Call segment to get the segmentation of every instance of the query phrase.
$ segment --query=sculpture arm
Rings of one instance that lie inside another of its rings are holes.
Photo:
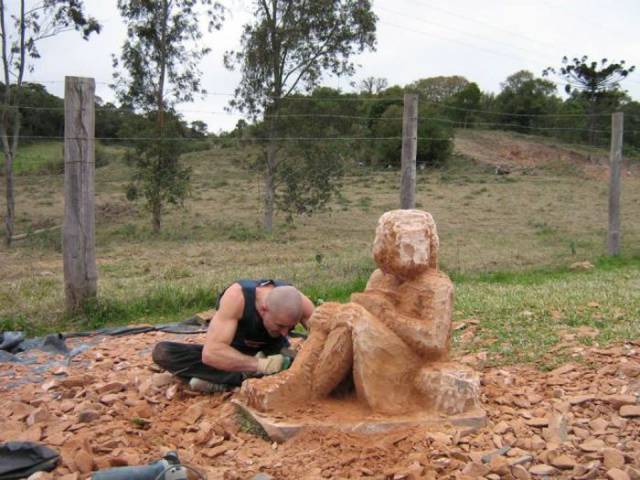
[[[415,318],[399,313],[392,319],[386,319],[385,322],[391,329],[420,355],[427,358],[434,359],[444,357],[448,352],[451,329],[451,321],[453,302],[453,287],[450,282],[446,282],[435,289],[431,298],[427,318]]]
[[[312,301],[305,295],[301,293],[303,309],[302,310],[302,316],[300,322],[305,329],[309,331],[309,319],[313,314],[315,307]]]

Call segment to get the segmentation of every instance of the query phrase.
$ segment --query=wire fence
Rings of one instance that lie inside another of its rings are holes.
[[[171,136],[160,137],[154,134],[94,136],[97,148],[95,161],[97,245],[118,250],[143,242],[151,252],[192,242],[211,244],[234,251],[247,242],[259,242],[260,248],[282,251],[286,247],[272,243],[280,235],[287,237],[295,224],[297,240],[286,240],[291,249],[309,248],[326,252],[325,263],[342,262],[357,246],[363,258],[369,255],[362,245],[370,241],[376,218],[384,211],[399,207],[399,157],[403,139],[402,116],[322,111],[306,98],[308,111],[262,117],[286,122],[282,132],[271,137],[254,125],[227,135]],[[610,114],[526,114],[498,112],[440,104],[430,112],[418,114],[416,207],[432,212],[440,228],[444,246],[443,262],[453,270],[510,268],[515,265],[537,265],[593,258],[605,252],[607,209],[606,183],[611,143]],[[59,125],[60,135],[24,134],[16,163],[17,208],[21,215],[17,232],[18,245],[48,245],[35,239],[60,236],[59,228],[63,221],[63,124]],[[161,233],[154,234],[142,187],[131,197],[131,186],[142,177],[134,161],[137,146],[171,141],[184,147],[181,163],[190,169],[190,188],[182,209],[168,202],[163,206]],[[264,233],[265,194],[270,187],[265,175],[265,146],[276,144],[278,162],[274,174],[275,238]],[[640,229],[634,218],[639,200],[636,188],[622,202],[622,222],[626,245],[640,244]],[[432,165],[429,160],[439,144],[450,145],[448,160]],[[627,157],[625,181],[636,181],[638,160]],[[447,111],[477,115],[470,123],[447,117]],[[64,120],[64,107],[32,106],[26,110],[61,113]],[[102,112],[132,115],[132,111],[96,106],[96,117]],[[199,110],[178,110],[176,116],[191,113],[226,115],[230,112]],[[322,97],[321,101],[362,102],[363,98]],[[437,134],[425,134],[419,125],[438,125]],[[243,250],[237,261],[259,262]],[[624,136],[638,134],[630,115],[631,127],[626,126]],[[401,98],[375,98],[363,101],[401,102]],[[66,141],[84,142],[84,136],[67,136]],[[282,268],[281,264],[265,262],[265,267]]]

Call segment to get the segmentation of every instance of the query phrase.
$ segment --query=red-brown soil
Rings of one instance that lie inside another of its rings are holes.
[[[455,151],[470,158],[482,164],[504,168],[513,173],[530,173],[539,168],[544,167],[559,168],[583,175],[584,177],[604,180],[608,179],[609,173],[608,165],[609,159],[605,150],[598,150],[596,154],[585,145],[573,145],[553,144],[553,140],[549,139],[549,143],[543,143],[537,138],[529,139],[525,136],[506,135],[502,132],[494,131],[472,131],[468,132],[460,131],[455,140]],[[622,173],[626,176],[637,176],[640,172],[640,164],[625,159]]]
[[[3,413],[0,441],[19,440],[41,441],[62,453],[62,464],[53,472],[36,478],[86,478],[91,470],[117,465],[135,465],[155,460],[169,450],[177,449],[182,461],[193,465],[212,479],[250,479],[260,471],[279,479],[354,478],[404,479],[527,478],[640,478],[640,341],[601,348],[576,346],[574,362],[544,373],[531,366],[483,367],[481,355],[464,357],[482,373],[482,403],[489,416],[489,426],[465,438],[458,432],[437,433],[417,428],[367,436],[325,431],[307,431],[279,446],[243,430],[229,401],[235,393],[206,395],[189,392],[182,382],[153,368],[149,351],[156,341],[177,338],[173,335],[155,332],[124,337],[103,337],[94,347],[74,357],[69,367],[56,366],[43,373],[40,383],[14,384],[38,375],[35,365],[0,364],[0,409]],[[187,336],[182,341],[202,341],[202,336]],[[38,354],[40,361],[49,359],[48,354]],[[74,339],[71,346],[87,340]]]

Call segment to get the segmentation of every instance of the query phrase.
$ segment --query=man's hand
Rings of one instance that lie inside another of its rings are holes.
[[[280,354],[275,354],[277,355],[272,355],[265,358],[258,358],[258,366],[257,371],[262,374],[267,375],[274,374],[286,369],[289,365],[288,366],[289,362],[285,362],[285,357]]]

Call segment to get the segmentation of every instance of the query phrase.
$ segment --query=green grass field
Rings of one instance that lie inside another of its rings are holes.
[[[352,291],[361,290],[374,266],[369,254],[377,218],[385,211],[398,207],[398,172],[354,167],[343,180],[343,198],[334,202],[327,211],[297,219],[293,226],[277,215],[275,232],[268,236],[261,231],[261,180],[259,174],[243,167],[250,152],[228,149],[185,154],[184,159],[193,169],[192,192],[185,209],[167,210],[160,235],[152,235],[149,216],[141,204],[129,204],[123,195],[132,171],[122,162],[122,149],[106,148],[107,165],[96,171],[97,252],[99,275],[99,300],[88,307],[85,317],[69,318],[64,316],[60,230],[53,230],[17,243],[13,249],[0,248],[0,329],[19,328],[34,333],[56,330],[71,330],[110,324],[178,320],[210,307],[217,290],[237,278],[274,277],[291,280],[315,300],[346,300]],[[461,150],[446,169],[419,171],[417,186],[417,206],[434,214],[441,240],[440,267],[452,276],[457,290],[455,320],[462,323],[473,317],[480,322],[471,341],[463,335],[467,328],[456,332],[456,347],[465,351],[489,350],[495,363],[542,360],[564,336],[585,326],[599,330],[598,342],[638,337],[640,270],[640,224],[636,218],[640,203],[640,181],[636,168],[624,176],[622,204],[623,254],[617,261],[604,260],[607,220],[607,181],[603,166],[568,160],[560,147],[539,152],[550,141],[493,132],[489,135],[460,132]],[[17,175],[17,234],[62,224],[63,175]],[[526,161],[526,169],[515,165],[511,176],[494,175],[491,158],[502,164],[510,160],[498,145],[517,145]],[[572,272],[567,266],[588,259],[597,266],[589,272]],[[52,156],[57,146],[48,145]]]
[[[14,174],[19,175],[42,174],[56,174],[63,171],[63,144],[60,142],[44,142],[24,145],[19,147],[18,152],[14,161]]]

